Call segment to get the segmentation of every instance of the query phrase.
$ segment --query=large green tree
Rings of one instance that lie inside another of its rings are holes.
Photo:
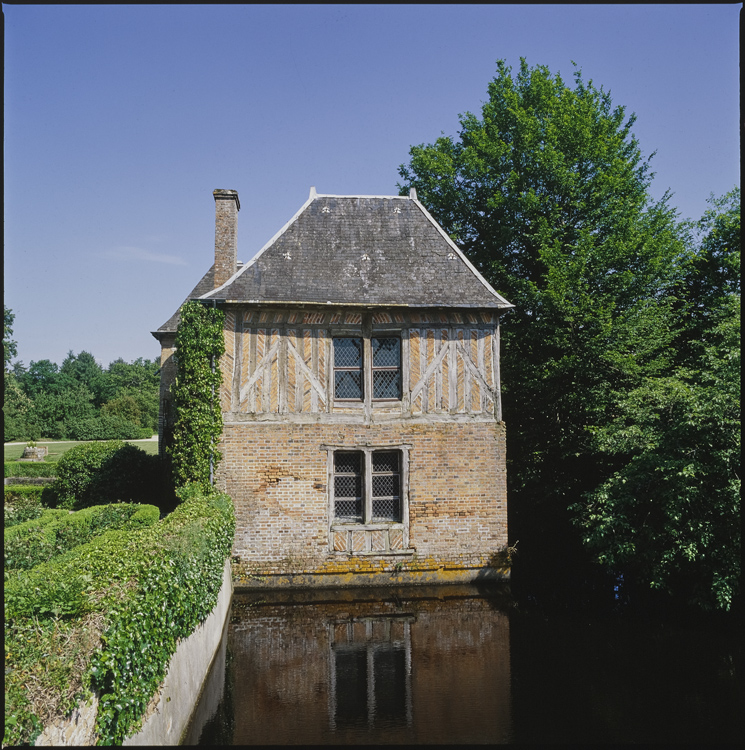
[[[519,553],[513,573],[518,587],[532,567],[530,586],[547,594],[570,577],[587,579],[591,556],[572,521],[571,507],[606,479],[616,467],[613,456],[601,451],[593,441],[593,431],[613,420],[614,394],[640,386],[649,375],[668,369],[677,333],[673,316],[677,283],[686,258],[684,239],[667,199],[652,201],[649,190],[652,174],[632,130],[634,117],[612,103],[610,94],[575,72],[572,85],[542,66],[532,68],[523,60],[517,73],[500,61],[480,114],[461,114],[458,137],[441,136],[432,144],[411,147],[409,164],[400,166],[402,194],[411,187],[489,281],[517,307],[503,318],[504,417],[508,425],[508,483],[512,540],[520,539]]]
[[[631,391],[614,393],[613,418],[594,433],[596,449],[612,457],[618,468],[605,481],[574,506],[586,543],[605,565],[624,573],[629,588],[668,590],[706,609],[729,609],[739,596],[741,538],[740,509],[741,468],[740,341],[740,210],[739,189],[716,200],[696,227],[702,232],[680,282],[684,292],[679,303],[681,334],[674,369],[648,378]]]
[[[159,369],[157,361],[140,358],[128,364],[120,358],[110,364],[108,369],[102,368],[90,353],[83,351],[76,355],[71,350],[60,367],[49,360],[32,361],[27,369],[21,362],[15,362],[6,375],[5,404],[6,440],[27,440],[41,437],[76,439],[130,439],[150,436],[157,428],[159,393]]]

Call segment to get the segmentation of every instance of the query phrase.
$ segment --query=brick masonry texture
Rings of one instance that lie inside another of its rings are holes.
[[[236,191],[214,190],[216,213],[214,282],[216,287],[227,281],[236,272],[237,252],[237,213],[239,209],[239,205]]]
[[[507,521],[504,424],[493,422],[414,424],[402,422],[380,425],[249,423],[225,426],[221,448],[224,457],[218,472],[218,483],[234,500],[238,524],[234,549],[244,571],[253,574],[373,572],[386,569],[421,570],[441,567],[480,568],[501,560],[500,554],[507,545]],[[346,448],[395,446],[409,444],[409,546],[406,556],[376,555],[363,556],[335,553],[330,533],[327,445]]]

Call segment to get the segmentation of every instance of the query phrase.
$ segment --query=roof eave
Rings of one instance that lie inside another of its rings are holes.
[[[207,302],[213,302],[221,304],[263,306],[261,305],[280,306],[294,305],[299,306],[332,307],[343,307],[378,308],[382,307],[391,308],[407,308],[422,309],[431,308],[454,309],[478,309],[501,310],[505,311],[516,307],[510,303],[504,304],[492,304],[464,303],[454,304],[442,302],[412,303],[377,302],[341,301],[331,301],[321,302],[317,300],[277,300],[257,299],[199,298],[194,301]]]

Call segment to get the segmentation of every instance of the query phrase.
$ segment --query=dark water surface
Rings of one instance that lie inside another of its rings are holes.
[[[546,616],[517,611],[501,591],[449,586],[432,588],[236,595],[227,631],[227,660],[219,660],[212,688],[204,691],[201,715],[209,719],[192,728],[191,743],[222,745],[282,744],[593,743],[741,743],[740,639],[735,633],[691,623],[652,624],[621,617]]]

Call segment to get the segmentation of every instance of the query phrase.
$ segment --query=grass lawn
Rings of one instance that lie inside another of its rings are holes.
[[[52,462],[57,461],[61,455],[73,447],[82,443],[82,441],[36,441],[37,446],[44,446],[48,447],[48,455],[45,460]],[[25,442],[20,444],[5,444],[4,449],[4,461],[13,461],[18,460],[21,456],[25,446]],[[158,440],[130,440],[124,442],[130,442],[145,451],[146,453],[154,455],[158,452]]]

